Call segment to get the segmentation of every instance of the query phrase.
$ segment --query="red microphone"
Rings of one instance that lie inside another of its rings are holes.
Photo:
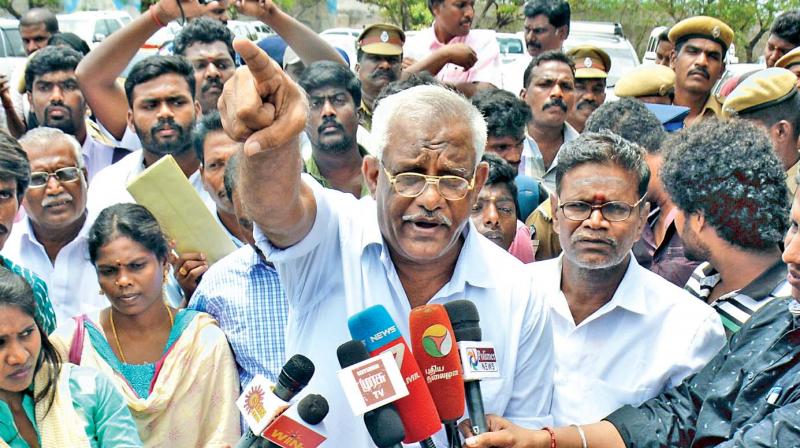
[[[410,327],[410,339],[413,353],[427,383],[439,415],[446,428],[450,446],[461,446],[456,422],[465,414],[465,394],[460,360],[453,330],[445,307],[436,303],[415,308],[411,311],[409,323]]]

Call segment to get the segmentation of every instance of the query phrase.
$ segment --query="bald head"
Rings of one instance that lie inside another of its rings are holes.
[[[19,29],[27,55],[37,50],[46,46],[49,39],[52,35],[58,33],[59,29],[57,19],[54,13],[47,9],[43,8],[33,8],[26,12],[19,20]]]

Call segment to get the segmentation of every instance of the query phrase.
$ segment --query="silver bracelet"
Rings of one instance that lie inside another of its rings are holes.
[[[582,446],[582,448],[588,448],[588,445],[585,433],[583,429],[580,425],[576,425],[574,424],[569,426],[575,427],[578,431],[581,440]]]

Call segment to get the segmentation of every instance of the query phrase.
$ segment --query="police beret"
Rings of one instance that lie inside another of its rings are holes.
[[[775,67],[785,68],[789,68],[795,65],[800,64],[800,47],[797,47],[783,55],[775,64]]]
[[[392,56],[402,54],[405,40],[405,34],[402,29],[394,25],[388,24],[374,24],[365,28],[358,37],[356,44],[359,49],[366,53]]]
[[[757,72],[741,82],[727,97],[722,108],[723,117],[729,117],[744,113],[755,112],[780,103],[787,100],[797,94],[797,77],[788,69],[774,67]]]
[[[663,65],[650,64],[640,66],[630,70],[620,77],[614,88],[614,94],[619,97],[665,96],[669,94],[674,89],[675,79],[675,74],[673,70]]]
[[[609,72],[611,67],[611,61],[609,55],[603,50],[597,47],[590,45],[583,45],[567,50],[567,56],[570,57],[575,65],[575,79],[607,78]]]
[[[683,41],[693,38],[703,38],[712,40],[723,46],[723,53],[727,51],[734,39],[734,32],[727,24],[716,18],[705,16],[695,16],[683,20],[679,22],[670,29],[668,36],[670,41],[675,45]]]

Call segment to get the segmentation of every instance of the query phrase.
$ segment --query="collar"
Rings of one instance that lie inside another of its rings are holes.
[[[648,309],[645,297],[648,293],[644,289],[644,284],[646,280],[642,276],[646,270],[639,265],[632,252],[629,252],[629,259],[627,268],[615,292],[610,300],[591,316],[595,318],[607,313],[617,307],[622,308],[637,314],[647,314]],[[561,278],[563,262],[563,252],[558,259],[558,272],[557,279],[558,283],[557,287],[560,291]]]
[[[454,37],[448,42],[444,43],[438,40],[438,37],[436,36],[435,29],[436,21],[434,20],[431,26],[422,32],[429,33],[429,38],[431,43],[429,48],[434,50],[450,44],[457,43],[464,43],[469,35],[469,33],[464,36],[458,36]]]
[[[325,177],[321,175],[318,165],[312,155],[305,162],[305,171],[321,184],[324,188],[334,189],[330,183]],[[366,183],[366,179],[362,178],[361,193],[361,198],[371,195],[369,188]],[[359,152],[362,158],[370,154],[361,144],[357,144]]]
[[[769,296],[779,284],[786,280],[787,272],[787,265],[780,259],[746,286],[739,291],[739,294],[743,294],[756,300]]]
[[[373,112],[368,106],[362,99],[360,104],[360,108],[359,108],[361,112],[370,118],[372,117],[373,113]]]
[[[714,94],[711,92],[701,111],[700,117],[712,116],[721,116],[722,109],[722,105]]]
[[[41,243],[36,239],[35,234],[30,217],[26,214],[18,224],[22,230],[21,236],[29,241],[29,242],[37,244],[41,246]],[[73,241],[82,239],[83,240],[88,239],[88,234],[93,222],[89,219],[90,213],[86,209],[86,214],[87,216],[84,223],[75,239]]]

